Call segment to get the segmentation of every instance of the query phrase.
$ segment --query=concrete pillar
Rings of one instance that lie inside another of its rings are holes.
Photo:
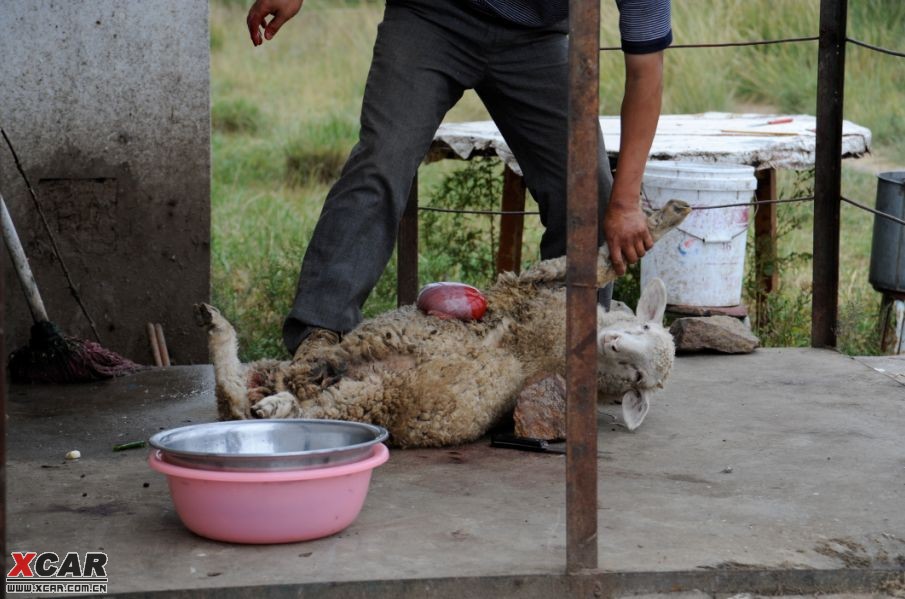
[[[145,323],[162,322],[173,363],[206,362],[205,337],[192,321],[191,304],[210,298],[210,160],[208,0],[0,0],[0,125],[9,133],[60,244],[60,249],[105,346],[144,364],[151,361]],[[72,336],[91,338],[90,328],[70,293],[33,206],[5,145],[0,144],[0,185],[29,257],[51,320]],[[26,344],[31,321],[17,282],[6,268],[7,349]]]

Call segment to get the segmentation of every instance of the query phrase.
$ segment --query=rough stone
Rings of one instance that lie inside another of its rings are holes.
[[[688,352],[706,350],[712,350],[724,353],[750,353],[760,346],[760,340],[743,324],[736,318],[720,315],[705,317],[691,317],[676,319],[670,328],[670,333],[674,336],[677,351]]]
[[[551,441],[565,439],[566,431],[566,380],[560,375],[541,375],[533,377],[527,381],[518,398],[514,414],[515,432],[517,436]]]

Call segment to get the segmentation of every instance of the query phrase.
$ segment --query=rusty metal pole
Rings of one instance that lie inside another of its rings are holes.
[[[567,569],[569,573],[597,568],[597,429],[596,406],[596,263],[598,230],[598,177],[599,32],[600,8],[598,0],[570,0],[568,173],[567,186],[567,328],[566,332],[567,424],[566,496],[567,506]]]
[[[811,347],[835,347],[838,309],[841,175],[841,155],[847,8],[847,0],[821,0],[820,11],[816,121],[815,187],[813,246],[813,285]]]

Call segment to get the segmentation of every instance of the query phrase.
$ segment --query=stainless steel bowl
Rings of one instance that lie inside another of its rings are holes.
[[[389,433],[382,427],[361,423],[330,420],[288,419],[284,420],[253,420],[218,422],[193,425],[163,431],[150,438],[149,444],[160,451],[164,461],[180,466],[210,470],[255,471],[296,470],[328,467],[357,461],[370,456],[373,446],[387,439]]]

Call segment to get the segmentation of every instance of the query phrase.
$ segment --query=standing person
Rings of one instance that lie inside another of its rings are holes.
[[[362,104],[360,137],[339,177],[328,195],[302,264],[295,301],[283,327],[284,344],[295,356],[320,343],[331,343],[361,322],[361,307],[390,259],[414,176],[444,116],[468,88],[476,91],[517,159],[545,226],[540,248],[542,260],[564,255],[566,247],[566,182],[568,95],[568,0],[388,0],[378,31]],[[620,275],[653,245],[639,204],[641,180],[659,116],[662,92],[663,51],[672,41],[669,0],[618,0],[626,80],[621,111],[622,134],[618,168],[614,181],[600,134],[599,180],[602,235],[611,250],[612,263]],[[301,8],[303,0],[256,0],[246,22],[255,47],[271,39]]]

